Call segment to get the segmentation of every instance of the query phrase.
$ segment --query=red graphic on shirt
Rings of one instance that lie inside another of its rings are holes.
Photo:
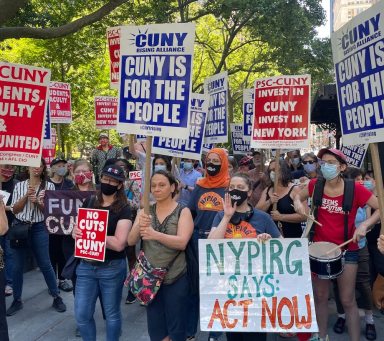
[[[257,237],[257,233],[256,229],[248,222],[246,221],[242,221],[237,225],[235,225],[231,223],[228,224],[227,227],[224,238],[229,239],[234,239],[251,238],[255,238]]]
[[[218,194],[214,192],[208,192],[203,194],[200,198],[198,202],[198,209],[208,211],[221,211],[223,210],[222,197]]]

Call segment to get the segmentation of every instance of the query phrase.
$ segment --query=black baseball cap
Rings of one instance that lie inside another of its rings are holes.
[[[50,164],[50,168],[51,167],[58,163],[62,162],[66,164],[68,162],[64,159],[60,158],[56,158],[52,160]]]
[[[120,166],[112,165],[108,165],[103,168],[101,175],[105,175],[117,180],[121,182],[124,182],[125,180],[125,176],[124,171]]]

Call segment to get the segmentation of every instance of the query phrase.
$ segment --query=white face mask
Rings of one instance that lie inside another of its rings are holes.
[[[275,180],[275,171],[271,171],[269,175],[272,182],[276,181]]]

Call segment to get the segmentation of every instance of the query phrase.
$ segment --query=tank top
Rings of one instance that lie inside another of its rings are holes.
[[[295,185],[293,185],[290,189],[288,193],[278,200],[277,205],[277,210],[282,214],[292,214],[296,213],[293,207],[293,200],[290,195]],[[281,222],[282,231],[285,238],[300,238],[302,234],[302,229],[301,222],[295,223],[285,222]],[[269,200],[270,196],[269,195],[269,191],[272,187],[270,186],[267,191],[266,199]],[[273,205],[272,204],[267,211],[269,214],[272,210]],[[278,222],[275,222],[277,226]]]
[[[169,267],[169,270],[165,277],[163,284],[171,284],[181,277],[186,271],[186,265],[185,252],[183,251],[173,249],[166,246],[155,240],[143,240],[143,249],[146,256],[152,266],[157,267]],[[167,216],[161,224],[158,219],[156,213],[156,203],[150,207],[150,213],[152,216],[152,227],[157,231],[170,235],[176,235],[177,231],[178,223],[181,212],[184,206],[178,204],[174,211]]]

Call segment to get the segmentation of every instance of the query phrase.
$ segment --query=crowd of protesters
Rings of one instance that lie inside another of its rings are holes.
[[[325,227],[312,229],[312,242],[331,242],[340,246],[346,238],[354,240],[346,246],[344,271],[332,281],[338,310],[338,318],[333,328],[336,333],[343,333],[346,325],[351,341],[359,340],[361,335],[358,308],[365,310],[365,337],[369,340],[380,338],[377,334],[373,317],[372,287],[377,277],[384,276],[384,236],[379,234],[381,226],[373,174],[348,167],[344,154],[337,149],[323,148],[316,154],[311,152],[301,155],[299,150],[287,151],[276,158],[267,160],[261,151],[253,151],[240,158],[229,155],[227,150],[217,147],[205,152],[201,160],[186,159],[174,160],[166,156],[152,155],[151,169],[145,170],[145,146],[141,143],[122,149],[110,145],[108,135],[101,133],[98,146],[92,154],[90,162],[84,159],[77,160],[70,168],[66,159],[57,158],[50,163],[49,172],[43,158],[39,167],[29,167],[27,176],[16,181],[15,166],[0,165],[0,189],[11,194],[6,202],[0,202],[0,340],[8,340],[6,316],[11,317],[23,308],[22,293],[24,264],[28,247],[32,250],[53,300],[52,306],[58,312],[66,312],[66,306],[60,295],[60,291],[73,291],[75,302],[76,335],[87,341],[96,341],[96,322],[93,317],[97,299],[99,299],[106,325],[106,340],[119,340],[123,323],[120,305],[123,293],[123,284],[127,274],[135,268],[136,258],[145,254],[145,260],[155,268],[166,267],[168,271],[154,299],[146,306],[148,333],[151,340],[192,341],[198,333],[199,292],[191,289],[192,276],[198,276],[198,271],[191,275],[190,251],[197,255],[198,239],[255,238],[262,242],[272,238],[301,238],[306,230],[306,216],[314,210],[311,199],[317,186],[323,185],[323,198],[330,199],[341,208],[347,179],[353,179],[354,193],[346,227],[343,212],[331,214],[326,205],[317,208],[316,218]],[[44,225],[44,197],[47,190],[86,191],[90,193],[82,207],[109,210],[105,262],[74,259],[75,238],[80,238],[83,232],[75,226],[70,236],[49,234]],[[296,335],[299,340],[327,340],[329,280],[312,275],[316,313],[319,330],[318,336],[300,332]],[[143,185],[129,178],[129,171],[150,171],[150,214],[143,213]],[[18,242],[7,238],[7,231],[18,223],[29,223],[28,239]],[[227,340],[266,340],[267,333],[226,333]],[[125,303],[132,304],[137,300],[133,288],[128,288]],[[216,341],[223,333],[210,332],[209,341]],[[5,295],[14,297],[11,304],[6,310]],[[293,337],[294,333],[284,333],[280,337]],[[72,268],[69,275],[62,270]],[[361,299],[356,299],[356,289]]]

